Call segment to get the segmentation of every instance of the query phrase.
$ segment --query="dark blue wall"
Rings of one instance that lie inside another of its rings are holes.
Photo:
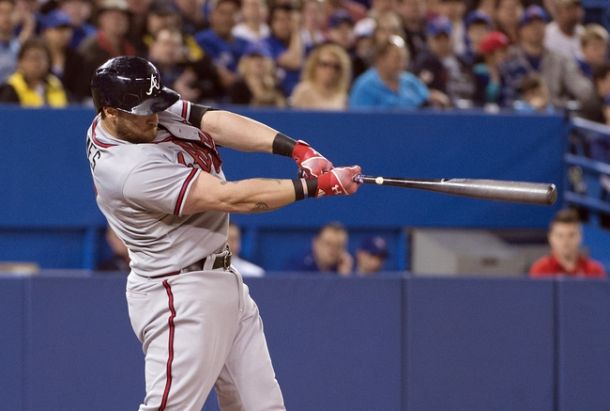
[[[479,411],[500,410],[570,411],[574,410],[605,411],[610,401],[610,325],[609,321],[610,281],[553,281],[401,278],[350,279],[301,277],[246,279],[262,315],[271,353],[289,410]],[[124,296],[124,276],[78,276],[56,275],[30,278],[0,278],[0,319],[5,329],[0,338],[0,399],[3,409],[18,411],[135,410],[144,393],[143,358],[139,344],[130,328]],[[217,410],[212,403],[205,410]]]
[[[367,174],[392,176],[489,178],[552,182],[563,188],[563,155],[566,142],[567,126],[560,116],[516,115],[490,115],[479,113],[410,112],[406,113],[339,113],[243,111],[243,113],[265,122],[297,138],[306,139],[338,165],[360,164]],[[45,268],[92,268],[99,257],[104,220],[96,208],[89,170],[85,157],[84,136],[94,112],[85,109],[49,110],[29,110],[0,108],[3,148],[0,152],[0,183],[3,205],[0,209],[0,260],[36,261]],[[305,201],[272,213],[257,215],[235,215],[234,219],[251,231],[252,240],[245,244],[246,256],[270,269],[283,269],[291,254],[308,246],[310,235],[319,226],[332,220],[340,220],[356,233],[351,245],[353,250],[363,235],[373,232],[385,235],[390,242],[393,253],[386,269],[404,269],[406,243],[400,229],[406,226],[431,227],[514,228],[545,227],[556,208],[482,201],[411,190],[364,186],[354,198],[329,198],[316,201]],[[225,170],[229,180],[256,176],[292,178],[296,173],[291,159],[261,154],[247,154],[223,150]]]

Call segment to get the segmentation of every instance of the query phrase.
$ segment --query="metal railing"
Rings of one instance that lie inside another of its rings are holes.
[[[606,228],[610,228],[610,126],[603,125],[579,118],[573,118],[569,141],[569,148],[565,156],[567,176],[567,184],[564,196],[566,204],[575,206],[589,216],[597,217],[600,224]]]

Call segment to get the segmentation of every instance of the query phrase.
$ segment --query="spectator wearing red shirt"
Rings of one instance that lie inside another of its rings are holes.
[[[605,278],[606,274],[602,265],[598,262],[580,253],[580,249],[582,238],[582,230],[578,213],[574,210],[566,209],[558,212],[551,222],[548,237],[551,251],[550,255],[545,256],[536,261],[532,266],[529,273],[530,277],[535,278],[562,276],[585,278]]]

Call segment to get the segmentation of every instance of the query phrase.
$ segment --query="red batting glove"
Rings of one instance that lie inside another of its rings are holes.
[[[333,164],[327,159],[305,142],[300,140],[298,140],[292,152],[292,157],[299,167],[299,176],[308,179],[310,178],[319,177],[324,173],[329,171],[333,168]]]
[[[318,177],[318,189],[316,197],[342,195],[349,195],[355,193],[360,185],[354,181],[354,177],[361,174],[361,166],[353,166],[351,167],[344,167],[334,168],[330,171]]]

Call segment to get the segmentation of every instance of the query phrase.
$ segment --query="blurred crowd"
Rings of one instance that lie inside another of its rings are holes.
[[[353,108],[417,108],[421,107],[460,108],[481,107],[493,112],[502,109],[548,112],[569,108],[596,122],[610,123],[610,67],[608,59],[609,34],[604,26],[586,22],[581,0],[195,0],[0,0],[0,102],[18,104],[25,107],[61,107],[71,104],[90,104],[89,79],[96,68],[109,58],[120,55],[138,55],[150,59],[161,71],[165,85],[178,91],[184,99],[206,104],[225,104],[329,110]]]

